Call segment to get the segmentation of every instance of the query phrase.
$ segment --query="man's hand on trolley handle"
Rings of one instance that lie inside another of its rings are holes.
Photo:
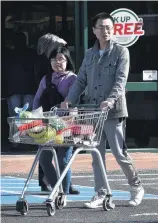
[[[101,110],[103,110],[112,109],[113,107],[113,103],[109,101],[104,101],[102,102],[101,102],[100,106]]]
[[[103,111],[105,108],[105,110],[109,108],[110,109],[112,109],[114,104],[115,103],[113,103],[109,101],[103,101],[100,105],[100,107]],[[62,109],[68,109],[70,104],[72,104],[70,102],[65,100],[65,101],[62,102],[60,106]]]

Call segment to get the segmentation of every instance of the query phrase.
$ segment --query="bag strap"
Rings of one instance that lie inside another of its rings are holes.
[[[47,74],[46,77],[46,88],[52,87],[52,86],[56,88],[57,90],[57,87],[54,83],[49,80],[49,76]]]
[[[49,77],[50,76],[46,75],[46,89],[50,88],[51,87],[55,88],[56,91],[60,96],[61,97],[64,99],[60,92],[59,92],[57,87],[56,84],[55,84],[52,82],[50,82]]]

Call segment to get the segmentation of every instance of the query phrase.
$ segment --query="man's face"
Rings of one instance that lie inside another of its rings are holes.
[[[112,38],[113,34],[113,24],[111,20],[109,19],[99,19],[96,24],[94,28],[93,26],[93,32],[96,36],[99,41],[102,42],[106,42]]]

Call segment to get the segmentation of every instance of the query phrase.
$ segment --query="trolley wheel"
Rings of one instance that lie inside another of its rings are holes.
[[[108,211],[115,208],[115,205],[112,201],[112,197],[110,196],[109,198],[109,196],[105,198],[103,202],[103,209],[106,211]]]
[[[60,210],[63,209],[64,205],[65,195],[61,193],[56,197],[55,202],[55,207]]]
[[[47,213],[49,216],[54,216],[55,215],[55,211],[56,211],[54,203],[46,203]]]
[[[27,215],[28,209],[29,208],[28,205],[27,201],[23,200],[18,200],[16,203],[16,210],[18,213],[19,211],[22,216],[23,216]]]

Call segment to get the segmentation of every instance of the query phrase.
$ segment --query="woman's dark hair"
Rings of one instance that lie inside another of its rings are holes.
[[[53,50],[49,57],[49,61],[52,59],[56,58],[56,57],[58,53],[62,54],[66,57],[67,61],[67,65],[66,70],[68,70],[74,72],[74,65],[71,58],[70,53],[70,52],[67,47],[63,46],[59,46],[56,50]]]
[[[47,72],[46,78],[49,84],[51,83],[52,74],[53,70],[51,66],[50,60],[56,58],[56,57],[58,53],[62,54],[66,57],[67,61],[67,65],[66,70],[70,71],[75,72],[75,70],[73,62],[71,58],[70,52],[68,48],[66,47],[68,46],[59,46],[58,48],[52,51],[49,57],[48,74]]]

